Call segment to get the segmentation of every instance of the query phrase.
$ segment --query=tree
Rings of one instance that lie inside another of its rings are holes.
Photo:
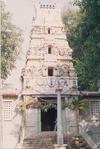
[[[98,0],[77,0],[74,5],[78,5],[80,9],[74,14],[72,11],[74,17],[71,17],[67,16],[67,20],[69,20],[69,22],[73,22],[72,24],[70,23],[70,27],[67,27],[69,26],[65,24],[68,29],[67,34],[67,36],[70,46],[74,49],[73,56],[75,62],[75,66],[78,76],[79,80],[79,85],[81,90],[97,90],[97,82],[100,78],[100,20],[100,1]],[[77,16],[76,18],[75,20],[75,16]]]
[[[12,69],[13,68],[15,67],[14,62],[16,61],[17,57],[19,54],[21,49],[22,35],[22,30],[15,26],[11,21],[11,14],[5,10],[5,5],[3,1],[1,1],[1,77],[2,79],[6,79],[8,75]]]

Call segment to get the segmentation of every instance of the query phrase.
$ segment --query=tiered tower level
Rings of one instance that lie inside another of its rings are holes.
[[[30,42],[29,49],[27,52],[25,68],[23,68],[22,73],[23,81],[22,90],[23,88],[23,93],[27,94],[38,95],[48,95],[48,94],[52,95],[56,94],[56,90],[58,87],[58,83],[63,89],[63,93],[65,93],[77,86],[77,77],[75,73],[75,71],[73,67],[72,54],[72,49],[70,48],[66,38],[66,35],[64,29],[64,25],[62,21],[60,8],[55,4],[51,5],[46,5],[39,3],[35,5],[34,9],[35,11],[32,23],[32,27],[30,37]]]

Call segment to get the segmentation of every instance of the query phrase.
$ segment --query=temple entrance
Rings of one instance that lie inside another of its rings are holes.
[[[57,111],[55,108],[51,108],[49,109],[47,110],[49,111],[41,111],[41,130],[44,131],[54,131],[56,127]]]

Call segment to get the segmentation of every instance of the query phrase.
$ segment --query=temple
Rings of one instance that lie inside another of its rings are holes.
[[[56,134],[57,128],[57,113],[59,108],[61,107],[61,115],[60,120],[62,123],[62,133],[70,134],[74,136],[77,135],[77,121],[75,115],[75,111],[70,109],[64,106],[72,102],[72,97],[78,98],[79,95],[86,100],[89,106],[89,108],[85,110],[84,115],[82,118],[88,120],[90,124],[88,127],[82,124],[82,129],[80,129],[80,134],[87,142],[91,149],[94,144],[89,135],[87,135],[87,129],[91,131],[92,135],[91,135],[95,142],[99,142],[100,137],[100,133],[97,134],[95,133],[100,131],[100,125],[99,123],[95,132],[94,126],[91,125],[92,121],[88,119],[95,115],[100,115],[100,92],[79,92],[78,90],[77,75],[74,68],[73,64],[72,53],[73,51],[70,47],[67,40],[62,19],[60,7],[55,3],[41,3],[35,2],[33,6],[34,8],[34,12],[32,22],[32,26],[30,34],[29,48],[26,55],[25,65],[22,69],[20,77],[21,83],[21,90],[9,89],[3,89],[0,102],[0,109],[2,113],[0,116],[1,123],[0,124],[0,133],[1,131],[0,140],[0,147],[6,149],[27,149],[31,147],[33,142],[34,149],[40,149],[39,142],[44,136],[44,145],[48,138],[47,142],[50,142],[46,145],[54,145],[50,140],[52,137],[52,132]],[[57,100],[58,94],[61,98],[61,102],[59,106],[57,104]],[[36,144],[35,136],[38,136],[38,141],[35,147],[35,142]],[[99,119],[93,119],[96,123]],[[88,117],[84,116],[86,111],[87,116]],[[81,120],[80,118],[80,122],[86,122]],[[31,139],[34,137],[34,140]],[[98,136],[96,140],[96,136]]]
[[[37,101],[41,103],[42,107],[44,103],[44,108],[48,107],[47,112],[42,111],[40,108],[33,108],[32,113],[27,115],[31,118],[27,118],[27,130],[29,136],[29,132],[34,134],[40,131],[52,131],[55,129],[55,125],[57,116],[56,103],[57,99],[57,95],[56,91],[58,88],[62,88],[62,102],[65,102],[66,95],[70,92],[74,92],[74,91],[77,87],[77,77],[73,66],[72,53],[72,49],[70,48],[66,38],[66,35],[64,30],[64,26],[62,22],[61,13],[60,8],[55,4],[49,4],[47,5],[39,3],[36,8],[35,13],[36,13],[35,17],[32,22],[32,27],[30,37],[30,43],[29,50],[27,51],[25,67],[22,69],[22,73],[21,77],[22,81],[22,94],[25,100],[28,95],[32,97],[34,101]],[[75,93],[76,95],[76,90]]]

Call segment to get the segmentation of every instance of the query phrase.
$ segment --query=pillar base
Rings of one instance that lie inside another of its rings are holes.
[[[54,147],[56,149],[66,149],[67,148],[67,144],[59,145],[55,144]]]

